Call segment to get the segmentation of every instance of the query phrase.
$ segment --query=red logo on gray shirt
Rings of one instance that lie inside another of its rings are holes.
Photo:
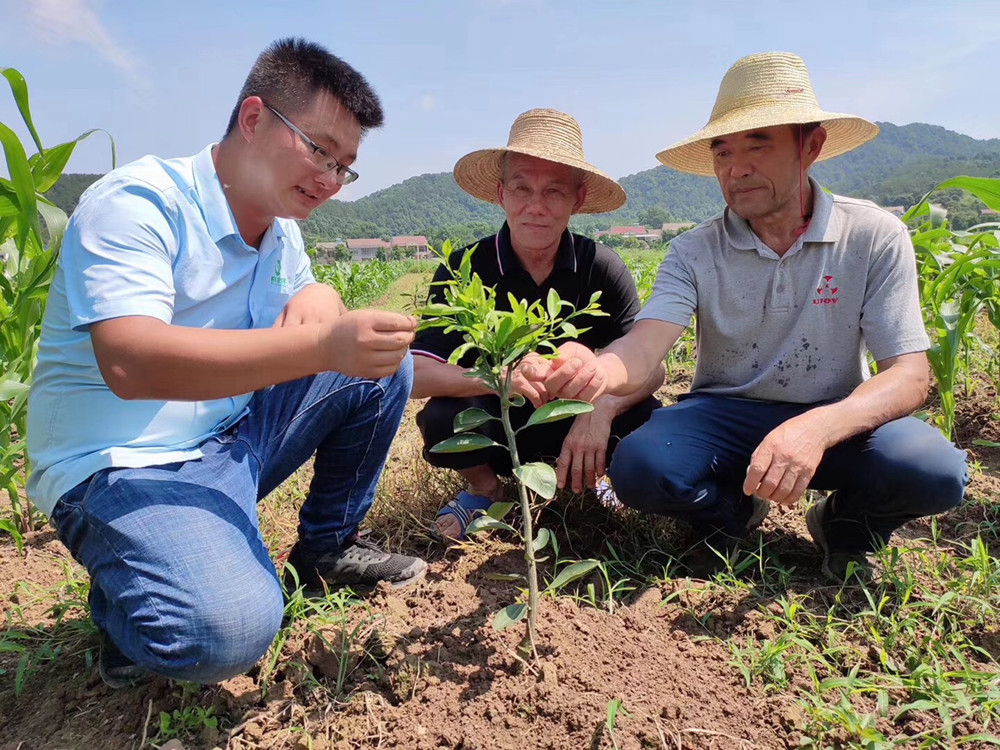
[[[823,281],[821,285],[816,291],[816,296],[813,300],[813,305],[834,305],[838,302],[837,295],[839,287],[833,285],[834,281],[832,276],[823,276]]]

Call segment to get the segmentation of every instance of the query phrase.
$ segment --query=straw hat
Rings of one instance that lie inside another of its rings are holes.
[[[474,151],[461,158],[454,167],[454,178],[460,187],[472,196],[488,202],[497,203],[497,185],[501,178],[504,154],[509,152],[522,154],[577,168],[584,172],[587,191],[585,201],[577,213],[601,213],[615,210],[625,203],[626,197],[623,189],[611,178],[585,160],[580,127],[573,117],[553,109],[534,109],[521,114],[511,126],[507,147]]]
[[[709,145],[713,139],[739,132],[786,124],[801,124],[820,122],[827,132],[827,138],[818,160],[825,160],[852,150],[876,136],[880,130],[875,124],[855,116],[824,111],[819,107],[804,60],[792,53],[772,52],[748,56],[739,60],[729,69],[724,77],[708,124],[692,136],[671,146],[656,156],[664,165],[680,171],[705,176],[714,176],[713,161]]]

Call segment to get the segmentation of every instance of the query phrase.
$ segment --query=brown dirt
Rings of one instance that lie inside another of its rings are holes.
[[[661,587],[635,592],[612,615],[566,596],[544,599],[539,621],[541,668],[527,668],[515,655],[522,628],[496,633],[491,624],[493,613],[514,600],[513,584],[496,581],[491,575],[522,571],[523,561],[514,547],[499,540],[447,551],[426,541],[419,531],[455,489],[454,480],[421,462],[412,420],[414,403],[382,484],[371,524],[395,546],[426,555],[431,562],[427,580],[407,590],[379,590],[354,609],[345,628],[295,625],[274,672],[265,678],[264,662],[251,673],[208,688],[194,688],[159,679],[139,688],[113,691],[103,686],[95,670],[96,638],[77,607],[52,607],[57,600],[72,601],[85,577],[49,530],[29,534],[27,556],[18,556],[8,536],[0,536],[0,585],[10,630],[36,626],[62,648],[55,658],[34,668],[22,697],[13,694],[19,653],[0,653],[0,749],[160,747],[159,714],[194,706],[213,710],[219,729],[195,729],[183,737],[185,748],[437,749],[613,748],[612,738],[604,727],[608,702],[621,698],[628,713],[619,714],[613,738],[619,748],[787,748],[799,746],[803,715],[788,693],[765,691],[758,681],[749,690],[733,665],[727,643],[773,638],[773,624],[764,620],[758,607],[769,606],[757,581],[754,597],[705,590],[686,580],[669,581]],[[611,546],[629,551],[648,574],[670,563],[654,548],[660,538],[672,538],[674,527],[576,499],[544,510],[544,522],[553,529],[581,528],[562,552],[570,557],[607,556]],[[1000,493],[1000,449],[971,446],[972,439],[1000,440],[995,397],[962,401],[957,437],[977,464],[969,494],[974,501],[939,521],[946,537],[962,541],[980,522],[996,522]],[[817,589],[816,559],[799,511],[774,512],[762,528],[760,539],[797,570],[795,589]],[[306,486],[307,472],[298,475],[262,507],[262,527],[276,550],[289,545],[294,533],[294,506]],[[688,388],[688,378],[676,374],[659,394],[666,403]],[[341,663],[335,645],[350,640],[343,692],[335,691]],[[997,653],[997,634],[983,633],[983,649]]]

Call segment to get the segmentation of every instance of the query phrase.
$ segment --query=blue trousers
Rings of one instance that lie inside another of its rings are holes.
[[[688,521],[699,532],[723,531],[737,536],[749,518],[750,506],[741,490],[752,452],[773,428],[817,405],[777,403],[694,394],[654,413],[648,422],[621,442],[608,470],[616,493],[621,502],[639,510]],[[813,489],[837,491],[825,515],[826,539],[834,551],[872,550],[886,543],[893,532],[907,521],[945,511],[960,504],[968,478],[965,454],[946,441],[939,431],[914,417],[904,417],[828,449],[809,486]]]
[[[253,395],[249,414],[230,431],[202,444],[202,459],[160,466],[102,470],[60,498],[50,519],[64,544],[91,575],[91,617],[129,659],[155,673],[177,679],[211,684],[249,670],[267,650],[281,625],[284,603],[276,572],[258,528],[257,503],[315,453],[314,477],[299,514],[299,543],[310,551],[337,552],[355,533],[373,502],[376,485],[401,419],[412,384],[412,360],[408,355],[396,375],[380,380],[357,379],[330,372],[264,389]]]

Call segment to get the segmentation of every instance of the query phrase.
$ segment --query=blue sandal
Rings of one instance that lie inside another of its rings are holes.
[[[460,523],[461,531],[457,539],[462,541],[466,538],[465,531],[474,518],[482,511],[487,511],[494,501],[488,497],[475,495],[465,491],[461,491],[454,500],[449,501],[446,506],[440,509],[436,515],[435,521],[446,515],[451,515]]]

